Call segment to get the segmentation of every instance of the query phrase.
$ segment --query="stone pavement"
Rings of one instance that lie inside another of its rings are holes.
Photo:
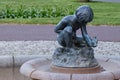
[[[44,40],[49,41],[47,40],[54,41],[56,40],[56,33],[54,33],[54,26],[56,25],[28,25],[12,24],[0,24],[0,41],[35,41]],[[105,41],[116,42],[120,42],[120,26],[116,27],[117,26],[87,26],[87,28],[88,32],[91,37],[97,36],[97,39],[100,41]],[[80,29],[77,33],[77,34],[81,34],[81,33]]]

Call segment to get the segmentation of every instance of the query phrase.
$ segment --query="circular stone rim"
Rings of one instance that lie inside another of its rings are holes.
[[[51,60],[51,57],[50,59],[43,57],[45,58],[39,59],[34,59],[29,61],[25,63],[21,66],[20,71],[23,75],[27,76],[33,79],[40,79],[44,80],[57,79],[58,77],[59,80],[63,80],[62,79],[65,80],[70,79],[71,74],[61,73],[56,73],[46,72],[38,70],[37,70],[31,65],[35,65],[33,63],[37,62],[36,61],[36,60],[40,60],[42,62]],[[90,78],[94,80],[97,78],[100,78],[97,80],[100,80],[106,78],[104,79],[109,80],[120,79],[120,70],[115,70],[117,71],[104,71],[99,73],[91,74],[72,74],[72,76],[73,80],[77,78],[79,78],[83,79],[85,77],[89,76],[89,77],[88,80],[89,80],[89,78]],[[118,65],[120,66],[120,62],[115,60],[111,58],[107,58],[106,60],[110,59],[115,62],[119,63]],[[98,60],[105,60],[102,58],[98,58],[100,57],[96,58]],[[37,75],[42,75],[40,76]],[[60,77],[61,79],[59,79]]]

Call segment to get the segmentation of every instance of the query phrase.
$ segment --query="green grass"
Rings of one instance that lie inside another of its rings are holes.
[[[9,23],[26,24],[55,24],[59,22],[59,20],[65,16],[71,14],[73,14],[77,7],[79,7],[81,5],[87,5],[91,6],[94,12],[94,20],[89,24],[92,25],[120,25],[120,3],[116,3],[100,2],[95,2],[81,3],[76,0],[43,0],[0,0],[0,12],[4,11],[4,12],[8,14],[5,14],[5,19],[0,19],[0,23]],[[13,14],[13,12],[15,14],[15,18]],[[12,15],[14,17],[8,17]],[[42,10],[43,10],[43,12],[39,12]],[[28,15],[30,16],[25,16]]]

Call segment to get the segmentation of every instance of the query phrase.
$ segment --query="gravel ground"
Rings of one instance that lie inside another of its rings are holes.
[[[35,55],[39,54],[38,55],[42,54],[43,55],[52,54],[54,52],[55,48],[59,47],[59,44],[55,41],[0,41],[0,55]],[[115,55],[116,56],[120,56],[120,42],[105,42],[99,41],[98,46],[99,47],[94,48],[95,52],[95,55],[99,54],[100,55],[106,55],[111,56]]]

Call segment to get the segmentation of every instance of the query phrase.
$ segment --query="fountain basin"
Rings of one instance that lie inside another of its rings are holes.
[[[57,67],[51,64],[52,63],[52,59],[51,57],[49,58],[44,57],[42,58],[35,59],[28,61],[21,66],[20,71],[23,75],[27,76],[34,80],[62,80],[119,80],[120,78],[120,61],[115,60],[111,58],[103,57],[98,57],[96,58],[100,65],[101,66],[97,66],[92,68],[65,68]]]

